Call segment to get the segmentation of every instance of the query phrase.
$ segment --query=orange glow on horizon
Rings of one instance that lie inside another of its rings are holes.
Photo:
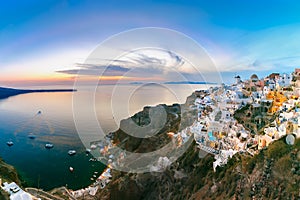
[[[28,84],[28,83],[32,84],[36,83],[37,85],[40,83],[47,83],[51,84],[60,83],[66,82],[64,83],[70,83],[74,81],[74,77],[73,76],[69,76],[57,74],[53,74],[49,75],[34,75],[16,76],[0,76],[0,84],[6,83],[9,84],[23,84],[21,83]]]
[[[76,75],[72,75],[57,73],[53,73],[55,74],[46,75],[42,74],[44,75],[33,74],[22,76],[0,76],[0,85],[2,84],[15,85],[13,84],[22,85],[22,84],[29,85],[27,84],[34,85],[40,85],[38,84],[47,85],[64,84],[68,84],[73,85],[77,78],[81,81],[88,83],[90,81],[98,81],[104,84],[119,83],[117,82],[123,83],[123,82],[127,83],[135,81],[162,81],[164,80],[158,77],[137,77],[115,76],[102,76],[98,77],[94,76],[85,76],[77,77]]]

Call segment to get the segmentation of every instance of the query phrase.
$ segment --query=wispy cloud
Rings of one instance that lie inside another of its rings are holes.
[[[85,75],[98,76],[102,74],[102,75],[109,76],[120,76],[130,70],[130,69],[120,66],[115,65],[105,66],[101,65],[83,64],[76,64],[77,66],[75,69],[59,70],[56,72],[61,73],[73,75],[79,74],[81,75]]]
[[[99,61],[99,64],[79,63],[75,64],[75,67],[71,69],[61,70],[55,71],[59,73],[77,75],[75,74],[94,76],[119,76],[142,77],[157,76],[162,74],[166,75],[172,71],[180,70],[180,68],[186,63],[181,57],[170,51],[163,50],[159,50],[151,51],[141,51],[131,52],[125,56],[120,59],[110,60],[105,60]]]

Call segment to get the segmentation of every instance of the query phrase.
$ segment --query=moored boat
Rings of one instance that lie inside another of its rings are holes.
[[[86,154],[90,154],[91,153],[91,149],[86,149]]]
[[[34,139],[37,137],[32,133],[31,133],[27,136],[29,137],[27,138]]]
[[[71,156],[76,154],[76,151],[74,150],[69,150],[68,152],[68,156],[69,154]]]
[[[47,143],[46,145],[45,143],[45,148],[48,149],[50,149],[54,147],[55,146],[51,143]]]
[[[15,144],[11,141],[9,141],[6,143],[9,147],[14,145]]]

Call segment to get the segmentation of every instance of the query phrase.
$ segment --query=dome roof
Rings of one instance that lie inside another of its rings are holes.
[[[252,80],[258,80],[258,76],[255,74],[254,74],[249,78]]]

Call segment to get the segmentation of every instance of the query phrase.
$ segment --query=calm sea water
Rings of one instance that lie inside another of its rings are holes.
[[[32,93],[15,96],[0,101],[0,156],[8,163],[16,167],[22,177],[31,186],[38,187],[48,190],[55,187],[67,185],[69,188],[76,189],[87,186],[93,182],[90,179],[95,171],[100,172],[106,167],[98,162],[89,162],[90,157],[85,154],[85,148],[81,142],[76,130],[73,118],[72,101],[72,93]],[[116,87],[111,85],[99,86],[95,93],[87,88],[79,88],[76,94],[83,97],[90,95],[91,93],[95,94],[95,112],[102,127],[106,133],[116,130],[121,119],[126,118],[141,110],[146,105],[156,105],[160,103],[172,104],[175,103],[184,103],[187,97],[196,89],[201,89],[209,87],[204,85],[168,85],[162,86],[150,84],[142,86],[138,85],[120,85]],[[68,156],[67,151],[74,148],[78,153],[74,156]],[[43,147],[48,142],[54,143],[54,148],[49,150]],[[28,138],[28,133],[32,133],[37,137],[33,140]],[[6,142],[11,140],[15,144],[11,147],[6,146]],[[75,169],[72,174],[69,170],[70,165]],[[81,110],[84,110],[85,101],[82,102]],[[38,110],[42,112],[42,115],[37,115]]]

